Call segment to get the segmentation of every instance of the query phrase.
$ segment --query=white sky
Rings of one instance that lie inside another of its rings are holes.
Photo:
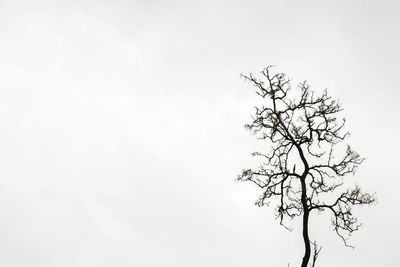
[[[285,72],[296,82],[307,79],[317,92],[328,87],[328,92],[343,103],[354,148],[367,158],[355,177],[348,177],[370,191],[377,191],[378,205],[356,211],[365,226],[351,240],[357,249],[347,249],[330,229],[329,215],[312,219],[311,237],[324,246],[319,259],[320,266],[398,266],[400,245],[398,172],[399,90],[400,4],[396,1],[255,1],[36,1],[0,0],[0,266],[55,266],[228,267],[297,266],[301,260],[303,248],[298,220],[292,224],[298,229],[291,233],[282,228],[274,218],[273,208],[257,208],[253,204],[260,192],[249,184],[238,184],[233,182],[240,170],[256,164],[249,154],[262,146],[242,127],[251,116],[256,100],[253,88],[239,77],[240,72],[257,72],[270,63],[276,65],[276,70]]]

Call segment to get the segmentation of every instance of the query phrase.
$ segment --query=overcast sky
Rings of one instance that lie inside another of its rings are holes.
[[[399,266],[400,209],[398,161],[399,145],[399,119],[400,5],[398,1],[323,1],[319,0],[243,1],[122,1],[36,1],[0,0],[0,265],[11,267],[82,266],[199,267],[298,266],[304,253],[299,221],[293,221],[294,232],[288,232],[275,220],[273,208],[258,208],[253,205],[260,191],[249,184],[233,182],[240,171],[256,164],[249,154],[262,146],[243,126],[249,119],[257,100],[253,88],[240,77],[240,73],[256,72],[273,63],[278,71],[286,72],[295,84],[306,79],[317,92],[325,89],[342,103],[352,137],[348,140],[356,151],[367,158],[355,176],[347,179],[378,195],[378,205],[355,210],[365,225],[350,239],[356,250],[345,248],[330,226],[329,214],[311,220],[311,237],[323,246],[319,261],[320,266]]]

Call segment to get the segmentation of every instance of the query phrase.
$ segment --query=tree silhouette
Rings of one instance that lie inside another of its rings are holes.
[[[352,212],[352,207],[356,205],[372,204],[376,200],[374,194],[362,193],[359,186],[339,192],[343,182],[343,176],[354,172],[364,159],[349,146],[340,145],[350,133],[344,131],[345,120],[337,117],[342,109],[340,104],[329,96],[326,90],[320,95],[315,94],[310,88],[307,82],[300,83],[296,90],[290,90],[290,81],[284,73],[272,74],[270,66],[261,71],[261,78],[256,77],[252,74],[242,76],[256,88],[256,93],[263,99],[264,104],[255,108],[255,113],[252,117],[252,121],[244,126],[255,134],[259,139],[267,141],[271,148],[268,153],[255,152],[251,155],[263,158],[261,164],[257,169],[246,169],[238,176],[237,181],[250,181],[262,189],[262,194],[256,202],[258,206],[268,205],[273,199],[278,203],[276,211],[281,225],[289,229],[285,223],[288,219],[292,219],[297,216],[302,216],[302,234],[304,242],[305,250],[301,266],[306,267],[310,261],[311,251],[311,245],[314,245],[313,266],[321,248],[315,242],[311,242],[309,236],[309,217],[312,211],[322,211],[326,210],[332,212],[332,221],[334,229],[346,246],[351,246],[346,242],[351,233],[359,229],[360,224]]]

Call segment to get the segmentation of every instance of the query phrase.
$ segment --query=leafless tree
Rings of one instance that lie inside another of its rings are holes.
[[[255,108],[255,112],[250,123],[244,126],[255,134],[259,139],[267,141],[271,147],[269,152],[254,152],[252,156],[257,156],[262,159],[260,167],[256,169],[246,169],[238,176],[237,181],[250,181],[262,189],[262,194],[256,202],[258,206],[268,205],[273,199],[278,203],[276,211],[281,225],[287,228],[286,221],[297,216],[302,216],[302,234],[304,242],[305,251],[301,266],[307,267],[311,254],[311,244],[309,236],[309,217],[312,211],[322,211],[327,210],[332,213],[332,221],[334,229],[346,246],[351,246],[346,242],[351,233],[359,229],[360,224],[352,212],[352,207],[356,205],[373,204],[376,200],[374,194],[365,193],[357,186],[351,189],[341,190],[344,176],[354,172],[364,159],[349,146],[340,145],[350,133],[344,131],[345,120],[337,117],[342,109],[340,104],[329,96],[326,90],[318,95],[311,90],[307,82],[301,82],[295,90],[290,90],[290,81],[284,73],[272,74],[270,66],[261,71],[261,75],[257,77],[252,74],[242,76],[256,87],[256,92],[263,100],[264,104]],[[321,248],[314,243],[314,251],[313,266]]]

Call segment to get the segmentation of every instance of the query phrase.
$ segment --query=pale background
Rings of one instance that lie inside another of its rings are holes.
[[[0,266],[48,266],[233,267],[298,266],[304,253],[298,220],[292,224],[297,230],[291,233],[278,225],[272,208],[257,208],[253,204],[260,192],[250,184],[233,183],[237,173],[255,163],[249,154],[261,146],[243,127],[250,117],[256,100],[253,88],[240,77],[240,73],[257,72],[270,63],[293,78],[294,84],[306,78],[319,93],[325,88],[343,103],[354,149],[367,158],[355,177],[348,177],[370,191],[377,191],[378,205],[356,211],[365,226],[350,239],[357,249],[347,249],[331,230],[328,214],[312,220],[311,239],[317,239],[323,246],[318,266],[399,266],[400,208],[398,163],[399,143],[399,117],[400,5],[398,1],[287,1],[52,1],[36,1],[0,0]]]

